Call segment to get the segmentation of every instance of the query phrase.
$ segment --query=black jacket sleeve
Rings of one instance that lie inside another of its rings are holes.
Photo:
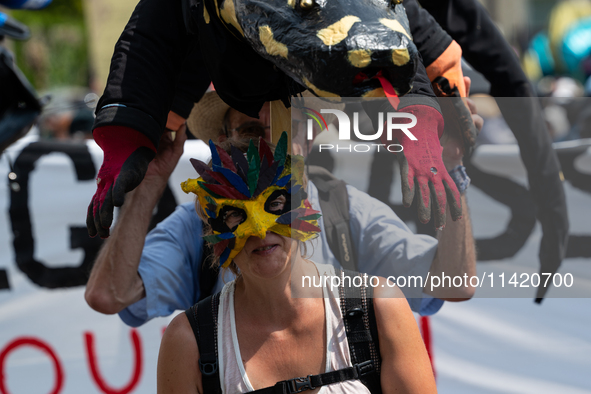
[[[491,95],[497,97],[526,97],[531,96],[528,81],[513,50],[504,38],[482,5],[476,0],[421,0],[422,5],[462,48],[464,58],[477,70],[484,75],[491,84]]]
[[[404,0],[403,4],[405,8],[408,17],[413,40],[423,59],[424,66],[427,67],[439,57],[452,42],[452,38],[437,22],[430,13],[419,5],[416,0]]]
[[[187,119],[195,103],[201,99],[211,82],[211,78],[205,70],[198,67],[204,64],[201,51],[197,41],[195,40],[192,48],[182,66],[181,72],[177,81],[175,92],[176,94],[171,109],[173,111],[182,117]]]
[[[185,82],[207,74],[203,63],[191,62],[192,73],[183,73],[183,65],[189,56],[199,58],[198,47],[194,44],[196,37],[186,33],[180,1],[156,0],[141,0],[136,8],[115,47],[106,88],[98,104],[95,128],[108,125],[129,127],[144,133],[156,146],[165,127],[168,112],[172,107],[175,96],[187,106],[186,102],[200,96],[203,92],[188,92],[184,87],[194,86],[194,81]],[[184,107],[177,102],[178,109]],[[207,87],[205,82],[201,81],[201,85]],[[187,110],[177,109],[183,113]],[[178,88],[179,94],[175,94]]]
[[[538,217],[542,225],[544,236],[541,243],[540,256],[542,268],[556,269],[564,256],[569,227],[564,190],[560,177],[560,165],[551,144],[551,140],[539,104],[531,86],[521,67],[517,56],[499,31],[483,6],[476,0],[421,0],[421,3],[462,48],[465,59],[491,83],[491,96],[505,98],[497,100],[502,113],[517,139],[524,164],[527,169],[531,192],[538,206]]]

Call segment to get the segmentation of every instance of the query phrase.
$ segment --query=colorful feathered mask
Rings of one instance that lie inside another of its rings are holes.
[[[302,241],[306,241],[315,238],[320,231],[317,220],[320,216],[319,212],[312,209],[303,187],[304,157],[287,155],[287,134],[283,133],[273,154],[263,139],[259,139],[259,149],[251,141],[246,155],[232,145],[231,154],[209,141],[212,157],[212,168],[200,161],[191,158],[192,164],[200,175],[199,179],[189,179],[181,184],[183,191],[195,193],[213,231],[212,235],[204,237],[206,241],[213,244],[214,254],[220,257],[220,266],[227,267],[241,250],[250,236],[254,236],[264,239],[267,231]]]

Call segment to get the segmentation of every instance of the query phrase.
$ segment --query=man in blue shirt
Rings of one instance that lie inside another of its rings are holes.
[[[93,309],[108,314],[118,313],[124,322],[132,326],[138,326],[157,316],[166,316],[178,309],[186,309],[200,299],[199,278],[203,251],[202,226],[192,203],[180,205],[176,210],[145,237],[153,210],[181,154],[186,137],[183,128],[173,141],[167,133],[162,138],[156,158],[151,162],[143,182],[127,196],[113,234],[105,243],[94,265],[86,290],[86,300]],[[388,276],[419,276],[447,274],[452,276],[475,275],[475,253],[469,217],[466,209],[463,219],[448,224],[438,237],[440,242],[429,236],[413,234],[388,206],[351,186],[347,186],[350,209],[350,227],[360,271],[373,275]],[[269,111],[267,105],[261,110],[260,119],[251,118],[229,107],[221,101],[215,92],[209,92],[195,107],[188,123],[191,131],[199,131],[198,136],[204,139],[215,138],[219,141],[229,137],[244,135],[265,136],[269,123]],[[413,311],[424,314],[432,314],[440,308],[444,300],[465,300],[472,297],[474,289],[469,287],[456,288],[454,292],[426,294],[423,298],[410,298],[409,302]],[[322,218],[318,222],[323,232],[314,247],[313,260],[340,266],[327,243]],[[443,157],[448,171],[461,163],[461,144],[447,138]],[[307,191],[309,200],[315,209],[319,210],[317,188],[310,180]],[[301,146],[294,145],[294,153],[301,153]],[[462,195],[462,204],[467,207],[466,200]]]

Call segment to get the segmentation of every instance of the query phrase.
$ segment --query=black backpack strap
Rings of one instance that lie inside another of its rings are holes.
[[[349,199],[345,182],[336,178],[324,168],[312,165],[308,167],[308,177],[314,184],[318,190],[320,207],[324,224],[324,228],[328,243],[331,250],[337,259],[345,269],[358,271],[356,254],[354,249],[350,230]]]
[[[199,363],[199,367],[202,374],[202,386],[205,393],[221,394],[222,392],[219,377],[217,350],[217,318],[220,292],[213,295],[209,296],[185,311],[197,341],[200,355]]]
[[[186,310],[185,313],[189,321],[197,342],[200,354],[199,367],[202,374],[202,384],[204,393],[222,394],[219,376],[217,349],[217,317],[220,292],[214,295],[209,296]],[[359,379],[363,380],[365,375],[372,374],[375,368],[372,359],[359,363],[354,363],[352,367],[345,368],[321,374],[280,381],[273,386],[253,391],[258,394],[285,394],[298,393],[318,387],[352,379]]]
[[[339,289],[341,309],[347,337],[352,364],[354,365],[369,361],[374,365],[374,372],[361,377],[362,383],[368,388],[371,393],[381,393],[380,369],[381,363],[381,357],[379,351],[379,342],[376,319],[373,304],[373,288],[371,287],[349,285],[345,286],[344,280]],[[345,277],[350,277],[352,281],[355,276],[361,276],[361,274],[352,271],[344,270]],[[341,277],[341,271],[336,269],[336,275]]]
[[[360,379],[365,375],[373,372],[373,365],[370,359],[363,363],[354,365],[354,366],[316,375],[309,375],[306,377],[302,377],[281,381],[277,383],[273,386],[253,391],[252,393],[261,394],[284,394],[299,393],[308,390],[312,390],[319,387],[348,380]]]

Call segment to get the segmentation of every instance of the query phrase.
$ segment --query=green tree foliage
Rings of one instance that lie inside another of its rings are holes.
[[[32,36],[28,41],[15,43],[15,52],[18,66],[38,90],[43,90],[59,86],[87,86],[89,77],[88,47],[84,20],[82,0],[54,0],[51,4],[43,10],[31,11],[18,10],[11,13],[13,17],[25,24],[31,29]]]

